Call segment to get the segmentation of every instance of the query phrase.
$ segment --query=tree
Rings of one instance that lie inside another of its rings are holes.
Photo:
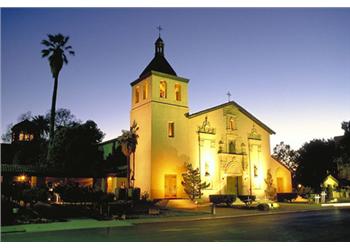
[[[123,154],[127,157],[127,188],[131,187],[130,182],[130,159],[131,153],[133,156],[133,167],[131,179],[133,183],[132,182],[132,186],[133,186],[135,178],[135,154],[138,138],[139,137],[137,133],[138,129],[139,129],[135,120],[133,123],[130,128],[130,130],[122,130],[122,135],[117,138],[118,143],[121,145]]]
[[[300,184],[311,187],[316,191],[320,191],[320,186],[323,180],[328,174],[337,175],[337,169],[335,161],[335,145],[334,140],[324,140],[316,139],[304,144],[298,151],[299,155],[297,160],[298,166],[296,173],[296,181]]]
[[[66,46],[70,36],[63,36],[62,34],[58,34],[54,35],[48,34],[48,40],[42,40],[41,44],[47,47],[41,51],[43,57],[48,57],[50,67],[52,75],[54,79],[54,86],[52,98],[51,112],[50,121],[50,126],[49,137],[52,142],[54,135],[55,112],[56,106],[57,90],[58,84],[58,80],[59,74],[62,68],[64,63],[68,65],[68,59],[64,52],[68,52],[71,55],[75,55],[75,53],[72,49],[72,46]]]
[[[10,143],[12,140],[12,133],[11,128],[12,130],[13,125],[11,122],[7,127],[6,132],[2,134],[1,138],[3,142]]]
[[[55,114],[55,123],[54,127],[56,128],[63,127],[70,127],[76,124],[81,124],[81,121],[76,118],[74,114],[68,109],[64,108],[60,108],[59,110],[58,108]],[[51,118],[51,112],[48,112],[45,118],[49,120],[50,122]]]
[[[292,149],[291,149],[290,145],[286,144],[282,141],[274,147],[273,152],[273,156],[288,167],[288,168],[294,172],[295,172],[298,166],[297,164],[298,152]]]
[[[191,200],[193,201],[197,198],[199,198],[203,195],[202,190],[210,186],[210,184],[205,182],[201,182],[201,178],[199,168],[194,169],[191,164],[186,164],[187,171],[186,172],[182,174],[183,178],[182,184],[184,188],[184,190]]]
[[[31,111],[27,111],[27,112],[20,115],[17,120],[19,122],[21,122],[25,120],[31,120],[33,118],[32,113]]]
[[[273,182],[273,179],[270,168],[269,170],[268,168],[267,174],[267,178],[265,179],[266,187],[265,193],[267,198],[271,200],[274,200],[276,196],[276,189]]]
[[[338,156],[343,164],[350,164],[350,121],[346,122],[343,122],[341,127],[344,131],[344,135],[342,136],[341,137],[337,146],[337,152]]]
[[[45,117],[42,115],[38,115],[33,117],[32,116],[32,120],[36,126],[38,128],[39,132],[41,138],[46,140],[48,138],[49,126],[49,119]]]
[[[102,140],[104,136],[103,132],[98,128],[96,123],[92,121],[87,121],[86,123],[80,124],[76,124],[71,127],[62,127],[57,129],[55,136],[52,142],[49,146],[49,151],[50,151],[48,159],[49,164],[53,167],[75,175],[90,175],[96,173],[96,167],[102,166],[103,154],[98,148],[98,145]]]

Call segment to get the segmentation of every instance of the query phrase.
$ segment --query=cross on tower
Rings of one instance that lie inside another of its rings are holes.
[[[230,102],[231,93],[228,91],[226,95],[228,96],[228,102]]]
[[[161,30],[163,30],[163,29],[160,25],[155,28],[157,28],[159,33],[159,38],[160,36]]]

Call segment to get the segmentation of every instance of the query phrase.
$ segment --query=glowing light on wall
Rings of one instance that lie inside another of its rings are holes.
[[[25,175],[20,175],[22,176],[17,176],[17,181],[21,182],[25,182],[27,178]]]
[[[204,181],[208,182],[212,185],[208,188],[213,188],[213,180],[215,173],[215,149],[211,147],[211,140],[204,140],[203,145],[201,148],[201,164],[200,168],[202,177]]]

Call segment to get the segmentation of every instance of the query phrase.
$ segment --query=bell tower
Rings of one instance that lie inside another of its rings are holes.
[[[142,72],[137,80],[131,82],[132,98],[130,120],[131,125],[135,119],[139,128],[138,132],[139,137],[135,155],[135,187],[140,187],[142,192],[148,192],[151,198],[166,198],[184,197],[181,181],[182,168],[188,156],[187,144],[188,119],[185,115],[188,111],[188,79],[179,77],[166,59],[164,51],[165,45],[160,35],[155,42],[155,56]]]

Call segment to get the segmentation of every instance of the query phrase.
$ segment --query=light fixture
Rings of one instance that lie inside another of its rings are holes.
[[[18,177],[18,181],[23,182],[26,180],[26,176],[24,175],[22,175]]]

